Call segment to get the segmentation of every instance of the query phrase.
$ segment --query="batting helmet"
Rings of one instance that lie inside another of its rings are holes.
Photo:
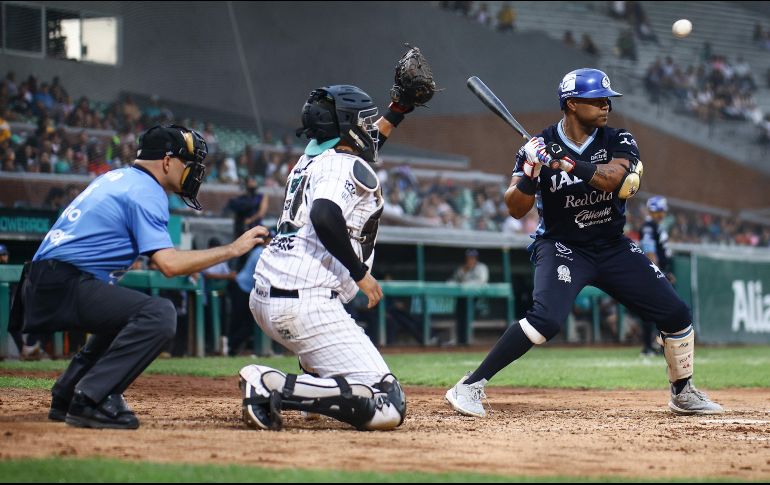
[[[668,208],[667,199],[662,196],[654,196],[647,200],[646,206],[649,212],[667,212]]]
[[[303,134],[310,139],[315,139],[320,143],[339,137],[347,145],[357,150],[360,156],[370,162],[376,162],[378,139],[378,130],[375,123],[378,111],[370,96],[356,86],[348,85],[333,85],[316,89],[312,91],[302,110],[302,128],[297,129],[297,137]]]
[[[610,88],[610,78],[602,71],[597,69],[587,68],[582,68],[571,72],[565,75],[559,85],[558,92],[561,110],[565,110],[567,98],[605,98],[622,96],[622,94],[614,91]]]

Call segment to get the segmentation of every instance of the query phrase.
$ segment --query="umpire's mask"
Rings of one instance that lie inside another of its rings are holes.
[[[195,131],[179,125],[151,127],[140,139],[137,159],[153,160],[169,156],[178,158],[186,162],[180,183],[181,189],[178,194],[187,206],[200,211],[202,207],[197,198],[198,192],[204,179],[206,168],[203,161],[207,155],[207,144],[201,135]]]

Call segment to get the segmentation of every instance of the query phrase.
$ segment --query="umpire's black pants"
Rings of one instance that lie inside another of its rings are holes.
[[[53,385],[52,394],[70,401],[76,389],[95,402],[101,402],[107,395],[123,392],[159,354],[174,335],[176,328],[176,310],[169,300],[150,296],[133,290],[109,284],[69,264],[54,260],[31,263],[23,291],[24,301],[24,332],[48,332],[69,330],[84,331],[92,334],[86,344],[73,358],[69,366]]]

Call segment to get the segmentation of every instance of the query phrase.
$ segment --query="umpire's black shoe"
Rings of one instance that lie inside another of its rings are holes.
[[[52,394],[51,404],[48,415],[49,420],[64,422],[70,405],[71,400]]]
[[[138,429],[139,421],[132,410],[128,406],[121,394],[111,394],[99,403],[95,403],[80,391],[76,391],[65,419],[66,423],[76,427],[118,429]]]

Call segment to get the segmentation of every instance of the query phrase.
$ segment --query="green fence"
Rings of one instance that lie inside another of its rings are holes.
[[[692,258],[694,319],[699,328],[698,336],[701,341],[711,343],[770,343],[770,262],[737,260],[693,255]]]

